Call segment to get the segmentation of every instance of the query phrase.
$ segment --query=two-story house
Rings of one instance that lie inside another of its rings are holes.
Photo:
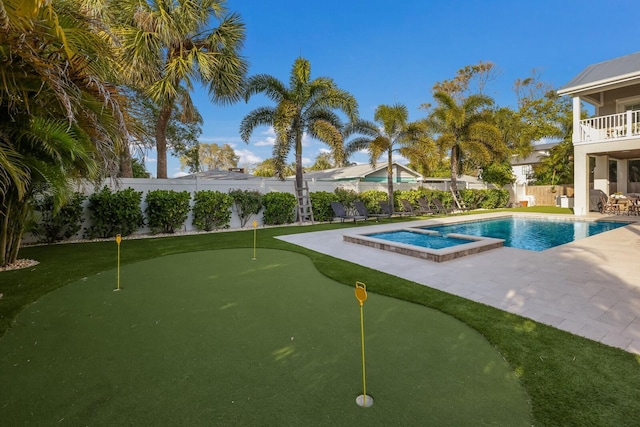
[[[640,168],[640,52],[589,66],[563,87],[558,90],[559,95],[571,96],[573,100],[574,187],[574,214],[585,215],[589,212],[589,201],[590,189],[600,190],[606,194],[616,191],[624,193],[639,192],[640,188],[639,176]],[[595,107],[595,116],[581,121],[582,100]],[[611,185],[610,166],[616,169],[616,186]]]

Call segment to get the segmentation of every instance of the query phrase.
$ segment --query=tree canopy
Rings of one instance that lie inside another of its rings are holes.
[[[312,80],[310,61],[300,57],[295,60],[291,70],[289,86],[272,76],[264,74],[256,75],[249,78],[245,86],[244,97],[247,102],[254,94],[262,93],[275,103],[275,106],[261,107],[252,111],[243,118],[240,127],[241,138],[248,143],[251,135],[256,127],[265,125],[272,126],[276,134],[276,142],[273,149],[273,154],[275,173],[280,178],[284,180],[288,153],[293,149],[295,154],[296,176],[296,185],[301,189],[303,172],[302,157],[302,141],[305,134],[310,136],[327,144],[336,162],[343,162],[343,139],[340,130],[342,126],[341,120],[334,110],[341,110],[351,121],[357,117],[357,102],[352,95],[338,87],[331,78],[321,77]]]
[[[115,29],[121,43],[123,71],[131,85],[144,91],[160,108],[155,128],[155,136],[158,159],[157,178],[167,178],[167,127],[175,107],[181,106],[181,123],[190,123],[198,115],[190,95],[196,84],[206,85],[212,102],[226,104],[240,100],[242,84],[248,65],[240,53],[245,37],[245,27],[239,15],[234,13],[228,14],[223,0],[178,0],[169,2],[158,0],[141,1],[137,0],[114,0],[121,12],[119,24]]]
[[[388,200],[389,204],[393,207],[393,154],[397,153],[405,157],[417,159],[427,156],[434,148],[432,141],[426,136],[427,129],[420,123],[408,123],[408,109],[403,104],[381,105],[376,108],[374,115],[374,122],[359,120],[353,123],[353,133],[363,135],[353,139],[347,144],[346,151],[348,155],[359,150],[368,150],[371,163],[374,167],[381,156],[386,155]]]

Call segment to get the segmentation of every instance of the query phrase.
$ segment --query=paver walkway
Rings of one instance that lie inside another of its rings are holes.
[[[540,252],[505,247],[440,263],[425,260],[344,242],[343,235],[371,232],[468,220],[469,216],[444,218],[389,224],[364,225],[347,229],[289,235],[279,239],[329,255],[381,271],[533,319],[569,332],[640,354],[640,222],[638,217],[590,215],[599,219],[633,221],[631,225]],[[489,218],[501,214],[478,214],[473,219]]]

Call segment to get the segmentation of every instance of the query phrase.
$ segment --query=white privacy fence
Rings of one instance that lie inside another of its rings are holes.
[[[108,179],[96,186],[89,183],[84,183],[78,186],[78,191],[82,192],[88,196],[94,192],[100,190],[105,186],[114,191],[130,188],[142,194],[141,208],[144,215],[146,204],[145,200],[147,192],[155,190],[173,190],[178,192],[187,191],[191,196],[191,207],[193,207],[193,198],[196,191],[210,190],[226,193],[232,190],[254,190],[264,194],[271,192],[281,192],[295,194],[295,180],[289,180],[283,181],[273,178],[229,180],[200,178],[188,179],[151,179],[122,178],[118,179]],[[337,181],[325,181],[307,180],[309,192],[333,192],[338,188],[354,191],[358,193],[370,190],[387,191],[387,182]],[[448,191],[450,186],[448,181],[421,183],[394,183],[394,190],[409,190],[423,188]],[[84,200],[85,209],[82,228],[74,238],[82,238],[85,228],[90,226],[88,206],[88,200]],[[473,189],[486,189],[486,185],[482,184],[459,181],[458,185],[460,189],[466,188]],[[196,230],[192,223],[193,218],[191,210],[180,231],[188,232]],[[230,224],[230,229],[240,229],[240,219],[233,206]],[[261,226],[263,225],[262,212],[250,219],[245,227],[251,227],[254,220]],[[133,234],[146,234],[151,232],[147,227],[143,227]],[[32,242],[36,240],[33,236],[25,235],[25,243]]]

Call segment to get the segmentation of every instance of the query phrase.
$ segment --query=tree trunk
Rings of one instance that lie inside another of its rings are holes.
[[[296,146],[295,150],[296,168],[296,188],[303,188],[303,179],[302,156],[302,138],[303,134],[302,130],[296,131]]]
[[[172,110],[172,106],[164,105],[160,111],[158,121],[156,125],[156,137],[157,159],[157,179],[167,179],[167,154],[166,131]]]
[[[123,145],[122,150],[120,154],[120,176],[124,178],[133,178],[132,161],[129,146],[126,142]]]
[[[31,205],[26,198],[18,199],[17,191],[15,188],[9,190],[2,202],[2,223],[0,226],[0,266],[5,266],[14,263],[17,259],[21,241],[28,215],[30,213]]]
[[[9,216],[11,212],[11,203],[9,199],[5,198],[0,205],[2,208],[2,224],[0,227],[0,266],[4,267],[8,264],[7,255],[8,232],[9,232],[8,225],[9,227]]]
[[[451,179],[450,185],[451,191],[458,193],[457,192],[457,186],[458,164],[458,157],[459,155],[457,147],[454,146],[451,151],[451,172],[450,181]]]
[[[392,152],[391,148],[388,152],[388,165],[387,170],[388,180],[387,184],[388,188],[388,196],[390,212],[393,212],[395,204],[394,205],[393,182],[393,177],[392,156]]]

